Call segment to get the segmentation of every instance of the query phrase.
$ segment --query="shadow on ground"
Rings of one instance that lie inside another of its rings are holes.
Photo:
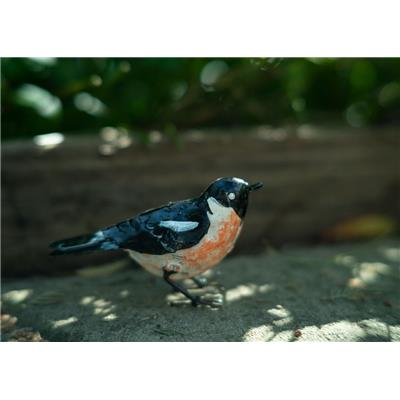
[[[99,268],[85,270],[78,276],[58,278],[41,278],[3,282],[2,293],[3,314],[9,314],[19,319],[11,326],[3,326],[3,340],[17,340],[22,328],[28,328],[48,341],[400,341],[400,244],[396,239],[358,244],[326,247],[294,249],[257,256],[228,258],[214,272],[210,279],[224,285],[225,305],[222,309],[194,308],[177,298],[165,283],[140,269],[134,269],[125,261]],[[217,290],[211,286],[208,291]]]

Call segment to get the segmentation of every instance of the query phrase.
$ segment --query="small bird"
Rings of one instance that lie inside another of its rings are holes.
[[[263,187],[261,181],[251,185],[243,179],[232,177],[216,179],[199,197],[170,203],[160,207],[148,210],[131,218],[93,233],[53,242],[50,247],[55,248],[50,255],[60,255],[95,250],[126,250],[133,259],[149,272],[161,277],[177,291],[189,298],[193,306],[203,305],[216,305],[214,300],[209,300],[192,294],[176,281],[190,278],[200,287],[204,287],[206,282],[197,276],[215,266],[231,251],[240,232],[248,205],[249,193]]]

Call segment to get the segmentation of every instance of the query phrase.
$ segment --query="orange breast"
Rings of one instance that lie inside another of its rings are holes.
[[[212,228],[216,231],[208,234],[195,246],[192,248],[180,251],[188,270],[189,275],[193,276],[205,271],[219,263],[232,249],[241,229],[241,220],[233,210],[225,220],[220,222],[217,227]]]

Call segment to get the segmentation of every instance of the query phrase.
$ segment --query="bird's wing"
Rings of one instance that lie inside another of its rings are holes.
[[[110,227],[106,234],[112,236],[113,240],[117,242],[120,248],[128,249],[148,254],[159,254],[172,253],[178,250],[191,247],[198,243],[207,232],[210,224],[206,211],[194,200],[186,200],[180,202],[172,203],[160,208],[150,210],[140,214],[136,217]]]

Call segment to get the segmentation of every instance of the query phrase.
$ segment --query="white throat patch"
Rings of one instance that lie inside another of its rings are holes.
[[[226,220],[230,215],[232,212],[232,208],[230,207],[226,207],[219,203],[215,198],[211,197],[210,196],[207,200],[209,207],[212,212],[212,214],[208,212],[207,211],[210,222],[210,229],[212,229],[213,225],[219,226],[219,223]]]

